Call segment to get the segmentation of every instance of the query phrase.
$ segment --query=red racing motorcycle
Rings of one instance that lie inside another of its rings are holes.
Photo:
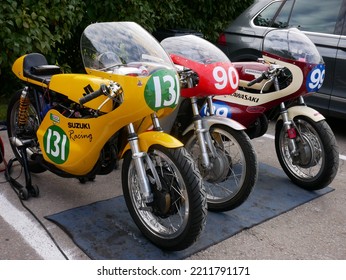
[[[235,120],[217,116],[212,112],[213,104],[212,97],[216,96],[234,93],[238,89],[239,76],[233,65],[224,53],[208,41],[193,35],[166,38],[160,43],[170,55],[178,70],[182,87],[177,109],[167,117],[160,119],[160,124],[165,131],[182,141],[198,165],[202,175],[207,195],[208,209],[212,211],[227,211],[235,208],[244,202],[250,194],[256,182],[258,173],[257,158],[250,139],[245,132],[245,127]],[[199,111],[205,105],[211,113],[207,116],[201,117]]]
[[[317,111],[307,106],[304,101],[304,97],[319,90],[323,83],[325,75],[325,66],[323,60],[316,47],[307,36],[294,27],[290,29],[269,31],[266,35],[263,42],[263,57],[256,62],[238,62],[234,63],[239,75],[239,87],[236,93],[232,94],[214,97],[214,110],[220,116],[235,120],[244,125],[247,133],[251,139],[264,135],[268,128],[269,121],[275,121],[275,148],[279,162],[287,176],[297,185],[308,190],[314,190],[321,189],[328,185],[335,177],[338,169],[339,159],[338,147],[333,132],[322,115]],[[205,106],[201,111],[201,116],[209,114],[209,109]]]

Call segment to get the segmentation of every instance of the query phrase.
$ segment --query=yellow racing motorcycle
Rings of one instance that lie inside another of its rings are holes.
[[[130,22],[108,22],[91,24],[84,31],[81,37],[81,52],[86,74],[63,74],[58,66],[48,64],[46,59],[42,54],[32,53],[24,55],[16,60],[13,66],[13,73],[25,83],[25,87],[15,94],[9,104],[7,118],[8,135],[15,157],[24,167],[26,183],[24,187],[13,179],[19,198],[26,199],[40,195],[38,188],[31,183],[31,173],[37,173],[48,170],[62,177],[77,178],[82,182],[95,179],[96,175],[106,175],[114,170],[118,162],[122,159],[122,188],[127,207],[134,221],[143,234],[153,243],[162,249],[171,250],[183,250],[196,241],[205,226],[207,208],[206,197],[202,179],[197,166],[179,140],[163,132],[158,119],[171,113],[177,105],[180,95],[179,77],[171,60],[161,46],[149,33],[136,23]]]

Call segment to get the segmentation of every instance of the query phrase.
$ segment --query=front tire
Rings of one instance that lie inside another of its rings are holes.
[[[148,150],[148,155],[153,163],[156,172],[161,183],[162,189],[158,189],[151,169],[146,164],[146,172],[151,186],[154,199],[150,204],[143,201],[140,189],[139,180],[134,163],[132,159],[132,154],[129,150],[125,155],[122,167],[122,181],[124,197],[130,213],[134,221],[142,233],[153,243],[162,249],[176,251],[185,249],[196,241],[205,227],[207,208],[206,199],[201,176],[197,168],[194,164],[190,156],[184,148],[169,149],[159,145],[154,145]]]
[[[298,131],[296,144],[298,149],[298,155],[292,156],[289,150],[287,133],[284,131],[282,122],[277,122],[275,137],[275,146],[278,159],[282,168],[291,181],[300,187],[307,190],[318,190],[323,188],[330,184],[335,177],[339,166],[339,152],[335,137],[332,130],[325,120],[315,122],[311,119],[305,116],[298,116],[293,119]]]
[[[230,127],[222,125],[213,125],[210,129],[210,134],[217,153],[217,158],[209,157],[212,166],[211,169],[204,168],[201,163],[201,150],[196,135],[191,131],[184,140],[185,146],[192,156],[195,162],[197,162],[202,174],[207,194],[208,210],[218,212],[231,210],[241,205],[248,198],[254,187],[258,176],[258,166],[256,153],[247,134],[243,131],[235,130]]]

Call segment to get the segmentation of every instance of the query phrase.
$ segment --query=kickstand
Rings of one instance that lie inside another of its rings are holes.
[[[25,186],[24,186],[15,179],[10,176],[12,175],[10,175],[13,162],[18,161],[18,159],[17,158],[9,159],[11,160],[7,163],[5,175],[7,180],[8,180],[12,187],[16,192],[18,196],[21,200],[26,200],[30,197],[37,197],[39,194],[39,190],[37,186],[33,186],[31,180],[31,174],[29,169],[28,160],[27,156],[26,149],[30,144],[29,140],[28,143],[23,143],[23,145],[18,146],[18,148],[20,155],[22,159],[22,163],[24,171],[25,179]]]

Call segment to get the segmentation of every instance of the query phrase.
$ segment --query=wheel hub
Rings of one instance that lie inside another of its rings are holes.
[[[176,214],[177,210],[177,205],[181,205],[179,204],[180,198],[178,193],[171,186],[172,182],[167,181],[170,180],[159,173],[158,176],[161,182],[162,189],[158,191],[156,183],[150,185],[152,185],[153,194],[154,198],[153,202],[148,205],[152,207],[154,214],[162,218],[166,218],[172,214]],[[173,182],[174,184],[174,179]]]
[[[208,170],[208,168],[202,168],[201,163],[199,163],[199,167],[202,172],[203,177],[209,182],[212,183],[216,183],[224,181],[227,177],[228,177],[230,168],[231,162],[230,158],[222,151],[220,149],[216,149],[216,154],[217,154],[215,158],[210,157],[210,160],[211,166]]]
[[[294,164],[297,164],[302,167],[306,168],[315,166],[319,161],[321,157],[321,150],[318,139],[317,139],[315,135],[311,133],[304,133],[302,136],[302,140],[298,146],[299,154],[295,159],[296,163]]]

